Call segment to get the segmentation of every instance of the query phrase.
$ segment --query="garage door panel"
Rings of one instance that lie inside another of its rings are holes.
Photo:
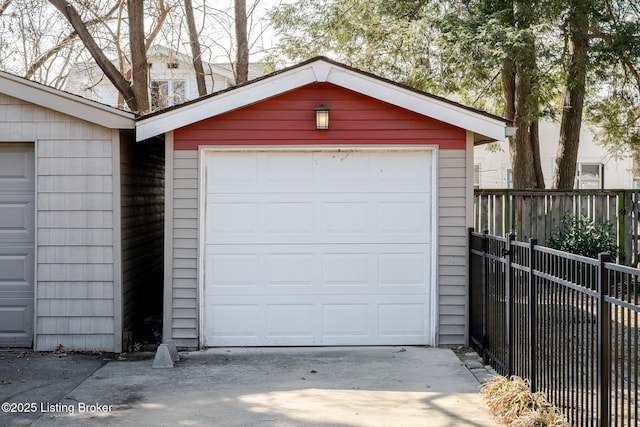
[[[34,272],[33,267],[34,259],[34,252],[32,248],[13,248],[9,249],[0,247],[0,289],[3,291],[22,291],[31,292],[33,288],[33,284]]]
[[[320,284],[324,286],[328,286],[333,288],[328,292],[336,292],[338,287],[345,287],[350,289],[354,286],[362,287],[360,286],[374,287],[376,282],[374,266],[372,262],[375,255],[367,252],[358,252],[354,251],[349,253],[339,252],[324,253],[320,255],[321,259],[322,272]]]
[[[206,344],[211,345],[354,345],[380,345],[397,344],[399,340],[406,344],[417,344],[426,342],[428,307],[426,303],[407,303],[401,298],[385,295],[372,296],[370,303],[363,303],[361,298],[353,295],[341,296],[314,296],[300,297],[295,304],[282,304],[280,298],[271,295],[253,298],[254,304],[241,304],[239,297],[219,297],[216,304],[207,305],[207,312],[215,313],[211,323],[207,325]],[[241,344],[247,342],[247,337],[254,344]]]
[[[387,303],[383,303],[378,306],[378,328],[380,336],[392,337],[411,336],[417,336],[426,333],[427,308],[425,304],[419,303],[403,303],[399,304]]]
[[[35,175],[34,171],[35,165],[33,144],[3,144],[0,147],[0,190],[7,189],[11,190],[22,189],[32,192],[35,187],[34,183]]]
[[[260,254],[255,252],[248,252],[244,250],[239,253],[227,252],[229,253],[217,253],[207,252],[207,262],[206,266],[207,282],[207,286],[216,288],[219,287],[235,288],[240,287],[256,287],[259,285],[260,263]]]
[[[287,338],[289,337],[304,338],[308,340],[313,340],[317,333],[315,322],[317,306],[310,302],[309,304],[265,304],[265,335],[266,339],[283,337]]]
[[[286,295],[303,293],[316,294],[367,294],[373,292],[385,294],[401,293],[405,294],[426,295],[429,289],[430,259],[431,246],[426,244],[418,245],[345,245],[209,245],[207,249],[205,273],[205,284],[206,296],[214,298],[219,295],[246,295],[271,294]]]
[[[0,241],[6,243],[9,241],[32,240],[34,233],[34,224],[33,211],[34,213],[33,196],[28,195],[8,194],[0,192]]]
[[[207,172],[206,177],[207,189],[216,193],[237,192],[237,188],[254,189],[258,182],[258,159],[256,154],[248,153],[225,153],[225,156],[209,156],[207,159]]]
[[[210,192],[222,194],[235,194],[249,192],[294,192],[302,189],[313,192],[349,193],[369,192],[373,183],[379,191],[396,191],[401,185],[404,192],[423,192],[431,188],[432,172],[430,162],[431,154],[427,152],[351,152],[320,152],[312,153],[296,152],[264,153],[218,153],[207,158],[207,188]]]
[[[326,304],[322,306],[322,336],[329,338],[339,338],[343,339],[347,338],[368,339],[371,335],[371,325],[374,320],[372,308],[370,304],[349,304],[341,303],[339,304]]]
[[[271,235],[280,236],[311,236],[314,231],[314,205],[313,201],[285,202],[272,201],[264,203],[264,218],[265,222],[264,227],[266,232]]]
[[[416,193],[401,194],[389,193],[330,194],[326,193],[266,194],[245,193],[232,195],[210,194],[208,198],[206,217],[206,239],[209,244],[249,244],[262,243],[266,244],[325,243],[428,243],[431,239],[431,228],[432,212],[429,195]]]
[[[252,238],[259,232],[258,217],[260,207],[257,203],[239,202],[227,202],[225,203],[212,203],[209,207],[210,216],[209,221],[211,233],[218,236],[227,235],[234,239],[235,236],[244,235]]]
[[[298,288],[304,287],[308,288],[314,285],[315,270],[314,253],[307,253],[301,248],[301,252],[265,253],[264,255],[265,275],[264,273],[265,286],[270,287],[277,286],[281,287],[284,286]]]
[[[402,186],[403,191],[412,192],[423,192],[431,187],[432,174],[430,158],[431,154],[427,152],[390,152],[388,153],[378,153],[376,158],[378,177],[378,188],[382,191],[389,189],[397,189]]]
[[[205,268],[204,279],[205,345],[384,345],[428,343],[429,307],[432,282],[432,173],[430,152],[347,151],[336,152],[304,152],[210,153],[205,157],[207,176],[205,227]],[[253,168],[252,172],[237,172],[243,168]]]
[[[429,275],[431,270],[429,252],[431,246],[427,246],[421,251],[411,251],[379,253],[376,264],[378,269],[378,282],[381,287],[390,286],[397,288],[405,286],[404,293],[408,292],[407,285],[412,286],[417,286],[426,291],[425,283],[429,283]]]
[[[3,325],[0,329],[0,341],[3,346],[30,347],[32,344],[33,322],[33,303],[32,298],[12,298],[5,296],[0,300],[0,325]]]

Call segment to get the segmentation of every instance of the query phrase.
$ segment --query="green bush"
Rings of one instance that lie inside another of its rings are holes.
[[[575,254],[593,258],[598,258],[598,254],[604,252],[609,253],[612,257],[616,257],[621,254],[613,239],[614,233],[613,226],[610,222],[596,223],[588,217],[583,215],[577,216],[571,213],[565,213],[562,217],[559,229],[547,242],[548,247]]]

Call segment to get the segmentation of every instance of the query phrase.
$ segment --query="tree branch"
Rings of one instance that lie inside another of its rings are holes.
[[[132,89],[128,82],[117,69],[108,59],[102,50],[97,44],[77,12],[74,7],[64,0],[49,0],[50,3],[59,10],[75,30],[85,46],[105,75],[122,95],[129,106],[133,111],[137,111],[137,103]]]
[[[58,53],[64,48],[74,43],[78,38],[78,34],[75,30],[70,33],[55,46],[48,50],[29,66],[25,74],[25,78],[30,79],[40,67],[42,67],[47,61]],[[95,18],[85,23],[86,27],[89,28],[106,21],[118,9],[120,2],[119,2],[103,16]]]

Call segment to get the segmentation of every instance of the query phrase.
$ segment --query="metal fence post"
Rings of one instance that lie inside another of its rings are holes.
[[[515,330],[513,316],[513,288],[511,259],[512,249],[512,241],[515,240],[515,236],[512,232],[507,235],[506,247],[504,252],[505,260],[505,304],[505,325],[506,329],[505,333],[506,341],[506,369],[509,376],[513,375],[513,362],[515,359],[515,346],[513,345],[515,341],[513,335]]]
[[[482,236],[482,278],[483,306],[482,313],[483,311],[482,320],[482,358],[486,363],[487,351],[487,311],[489,295],[487,287],[488,287],[487,253],[487,248],[488,242],[487,237],[489,233],[489,230],[484,230]]]
[[[537,313],[538,293],[536,277],[534,271],[537,267],[535,254],[537,242],[536,238],[529,238],[529,272],[528,279],[529,283],[528,304],[528,314],[529,320],[528,324],[529,344],[529,375],[531,390],[537,392],[537,360],[538,356],[537,341]]]
[[[609,294],[609,283],[607,271],[605,267],[605,263],[611,262],[611,256],[606,253],[599,254],[598,279],[597,287],[599,296],[598,301],[598,314],[597,318],[598,336],[598,383],[599,405],[598,410],[599,426],[606,427],[610,426],[610,395],[611,375],[610,344],[611,346],[610,331],[611,324],[610,315],[610,306],[606,299]]]

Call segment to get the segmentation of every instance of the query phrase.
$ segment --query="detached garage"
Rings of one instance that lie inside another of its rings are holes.
[[[135,119],[134,115],[5,73],[0,71],[0,347],[32,347],[36,350],[54,350],[59,344],[70,350],[122,351],[123,335],[142,340],[144,331],[144,317],[162,313],[162,257],[164,186],[164,146],[134,143]]]
[[[235,346],[416,345],[464,344],[466,327],[466,227],[472,223],[473,141],[505,139],[510,122],[319,57],[264,78],[143,118],[137,121],[137,140],[164,136],[166,157],[164,339],[174,339],[180,347]]]

